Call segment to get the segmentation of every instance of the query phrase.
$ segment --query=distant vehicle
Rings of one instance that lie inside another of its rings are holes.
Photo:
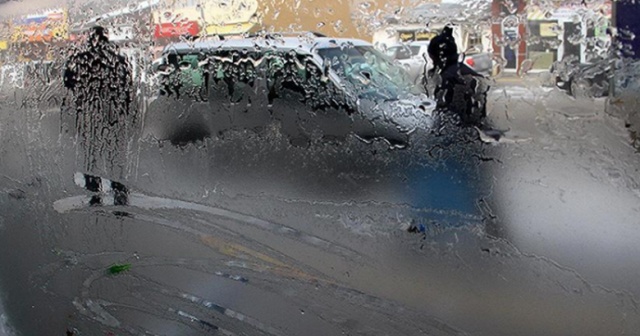
[[[614,72],[614,80],[612,80],[615,86],[611,93],[613,96],[609,97],[608,102],[605,106],[605,111],[610,114],[624,121],[626,127],[631,137],[633,146],[640,151],[640,113],[638,113],[638,106],[640,106],[640,95],[637,93],[640,92],[640,60],[625,59],[617,61]]]
[[[445,25],[436,24],[432,25],[426,31],[422,24],[409,24],[407,25],[397,25],[385,26],[374,33],[373,40],[374,44],[382,50],[388,50],[387,55],[392,57],[393,50],[397,50],[404,46],[410,50],[414,56],[415,52],[425,54],[430,41]],[[483,38],[481,32],[471,31],[463,26],[455,24],[452,24],[453,33],[462,61],[475,71],[486,76],[491,76],[494,70],[492,53],[486,52],[491,42]],[[402,63],[411,63],[408,71],[415,74],[413,67],[417,67],[416,61],[411,59]],[[422,46],[421,51],[418,52],[416,46]],[[407,54],[398,56],[409,56]]]
[[[579,96],[602,97],[608,96],[610,83],[611,71],[609,61],[603,58],[595,60],[589,63],[581,63],[577,57],[567,57],[561,61],[555,62],[550,69],[556,87],[575,97]]]
[[[390,57],[405,69],[409,75],[409,80],[416,84],[420,84],[425,73],[425,70],[430,70],[433,66],[427,52],[429,41],[417,41],[404,44],[398,44],[387,47],[384,53]]]
[[[433,68],[433,64],[428,54],[427,49],[429,45],[429,41],[416,41],[403,44],[398,44],[387,47],[384,53],[405,69],[409,76],[409,80],[418,85],[423,83],[424,74]],[[461,55],[464,64],[480,74],[491,77],[493,69],[493,62],[491,53],[483,53],[473,48]]]
[[[156,62],[156,71],[160,73],[161,93],[153,103],[159,105],[153,115],[147,115],[148,133],[159,139],[167,139],[178,143],[196,140],[233,129],[260,131],[274,121],[280,124],[282,131],[297,143],[305,143],[318,136],[329,139],[342,139],[352,132],[364,140],[380,138],[395,146],[401,147],[407,144],[410,134],[418,129],[431,127],[436,103],[423,93],[422,89],[407,80],[407,73],[368,43],[357,39],[342,39],[305,34],[293,37],[280,35],[190,43],[176,43],[166,47],[161,62]]]
[[[471,48],[466,52],[462,54],[463,62],[472,69],[480,74],[487,76],[491,76],[494,68],[492,54],[490,53],[482,52],[474,48]]]

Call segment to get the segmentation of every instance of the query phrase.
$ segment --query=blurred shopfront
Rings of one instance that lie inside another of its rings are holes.
[[[377,12],[378,5],[363,10],[355,4],[359,1],[330,1],[326,2],[277,0],[271,1],[245,0],[231,0],[223,2],[212,0],[162,0],[153,14],[153,22],[155,29],[154,37],[158,45],[163,45],[193,36],[198,36],[202,38],[218,36],[233,36],[260,31],[271,32],[296,32],[313,31],[330,36],[359,38],[370,41],[373,31],[362,25],[358,25],[359,20],[365,20]],[[356,6],[360,11],[353,11]]]
[[[52,9],[39,14],[34,14],[15,19],[12,24],[12,35],[10,41],[14,48],[17,60],[22,61],[50,61],[54,60],[56,53],[56,49],[64,46],[69,39],[67,11],[63,9]]]
[[[552,63],[568,57],[574,57],[582,63],[588,63],[592,58],[601,56],[605,53],[609,43],[609,38],[606,32],[610,22],[611,14],[611,5],[608,1],[598,4],[565,6],[553,9],[531,6],[527,7],[527,19],[528,39],[527,58],[533,60],[533,69],[548,70]]]
[[[494,62],[502,65],[505,71],[515,71],[519,70],[522,63],[527,57],[526,28],[526,2],[523,0],[493,0],[492,5],[492,25],[491,29],[493,40]]]
[[[8,51],[9,47],[9,41],[11,37],[11,25],[9,21],[0,22],[0,66],[7,62],[6,61]]]
[[[256,29],[258,24],[257,14],[258,10],[258,0],[238,1],[228,1],[224,3],[218,1],[168,0],[163,0],[152,13],[152,18],[154,30],[153,37],[156,47],[159,48],[172,42],[177,42],[183,40],[189,40],[197,37],[204,38],[215,36],[221,36],[238,35],[250,32]]]
[[[67,10],[59,8],[44,11],[40,13],[15,18],[9,22],[10,39],[6,41],[4,53],[8,68],[3,68],[3,78],[8,72],[12,73],[12,85],[20,87],[33,86],[43,84],[47,85],[57,78],[61,59],[59,56],[66,47],[69,40],[69,30]]]

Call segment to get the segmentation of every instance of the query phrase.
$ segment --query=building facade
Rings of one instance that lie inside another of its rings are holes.
[[[505,71],[518,71],[527,57],[527,47],[526,36],[527,32],[526,21],[526,2],[523,0],[493,0],[491,11],[491,29],[494,58],[494,62],[501,63]]]
[[[594,57],[600,57],[606,53],[610,42],[610,36],[606,33],[611,21],[611,2],[606,1],[598,3],[592,3],[585,5],[578,3],[563,6],[553,9],[531,6],[527,7],[527,15],[528,43],[527,58],[532,60],[534,69],[548,70],[552,62],[563,60],[568,57],[574,57],[582,63],[590,62]]]

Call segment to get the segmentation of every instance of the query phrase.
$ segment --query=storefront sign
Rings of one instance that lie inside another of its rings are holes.
[[[259,4],[257,0],[201,0],[196,3],[191,1],[177,2],[172,5],[153,11],[153,18],[156,29],[155,37],[175,37],[187,34],[192,35],[232,35],[245,33],[252,29],[258,21],[257,14]]]
[[[4,50],[8,49],[8,41],[0,41],[0,50]]]
[[[186,22],[166,23],[160,23],[155,25],[154,38],[160,38],[177,37],[187,35],[195,36],[199,35],[200,31],[200,27],[197,21],[187,21]]]
[[[415,40],[418,41],[426,41],[431,40],[434,36],[435,38],[436,34],[432,32],[416,32],[415,35]]]
[[[397,33],[399,33],[399,37],[402,42],[407,42],[416,40],[415,39],[415,32],[411,31],[409,32],[405,31],[401,31]]]
[[[404,30],[406,31],[398,31],[398,35],[399,39],[403,42],[422,41],[428,41],[432,39],[432,38],[436,36],[436,33],[432,32],[422,31],[408,31]]]
[[[67,29],[68,25],[66,12],[62,10],[55,10],[42,14],[34,15],[30,15],[20,19],[14,23],[15,29],[11,40],[18,42],[35,42],[50,41],[56,39],[68,39],[68,34]]]

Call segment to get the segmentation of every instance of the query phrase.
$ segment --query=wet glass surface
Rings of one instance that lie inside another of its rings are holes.
[[[615,44],[610,38],[611,3],[564,4],[476,1],[425,4],[411,1],[201,1],[106,3],[80,1],[71,3],[1,2],[4,23],[0,36],[0,335],[636,335],[640,329],[640,243],[640,166],[637,107],[638,62],[627,57],[633,29],[617,29]],[[474,93],[437,94],[451,75],[419,58],[385,56],[392,48],[435,39],[449,20],[457,23],[452,32],[462,64],[485,75],[458,76],[456,90],[474,77]],[[456,108],[467,99],[482,110],[486,100],[486,116],[468,118]],[[97,22],[108,29],[108,43],[88,33]],[[489,73],[478,70],[487,61]]]

